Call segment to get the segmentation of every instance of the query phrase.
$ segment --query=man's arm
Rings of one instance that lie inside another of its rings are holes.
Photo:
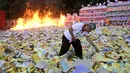
[[[87,41],[95,48],[96,52],[99,52],[99,50],[96,46],[92,41],[89,36],[86,36]]]
[[[74,37],[73,30],[73,28],[71,27],[68,29],[72,37]]]
[[[72,41],[75,41],[76,39],[73,33],[73,28],[71,27],[68,29],[72,37]]]

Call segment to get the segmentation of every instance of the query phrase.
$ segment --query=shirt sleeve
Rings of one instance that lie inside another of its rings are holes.
[[[84,23],[76,23],[72,25],[72,28],[73,30],[82,29],[82,28],[84,25]]]

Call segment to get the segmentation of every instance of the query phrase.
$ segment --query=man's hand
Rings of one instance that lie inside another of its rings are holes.
[[[93,47],[94,47],[96,52],[99,53],[99,50],[96,45],[93,45]]]
[[[99,50],[96,46],[88,36],[86,36],[88,42],[93,46],[97,53],[99,52]]]
[[[76,41],[76,38],[75,37],[71,37],[73,38],[68,42],[71,43],[73,43],[71,42]]]
[[[76,41],[76,38],[74,37],[72,37],[72,41]]]
[[[93,46],[94,48],[97,53],[99,53],[99,49],[94,45]]]
[[[71,27],[70,26],[69,31],[70,33],[72,38],[71,39],[69,42],[69,43],[73,43],[71,42],[76,41],[76,39],[73,33],[73,28]]]

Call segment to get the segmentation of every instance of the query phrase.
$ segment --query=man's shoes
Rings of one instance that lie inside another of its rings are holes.
[[[81,59],[82,61],[83,57],[73,56],[73,58],[77,59]]]
[[[78,58],[82,60],[83,58],[84,57],[80,57]]]

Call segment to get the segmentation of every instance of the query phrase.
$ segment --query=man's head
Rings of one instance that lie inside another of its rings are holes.
[[[88,23],[90,24],[85,24],[84,29],[83,27],[84,31],[91,32],[91,31],[96,29],[96,24],[92,23]]]

